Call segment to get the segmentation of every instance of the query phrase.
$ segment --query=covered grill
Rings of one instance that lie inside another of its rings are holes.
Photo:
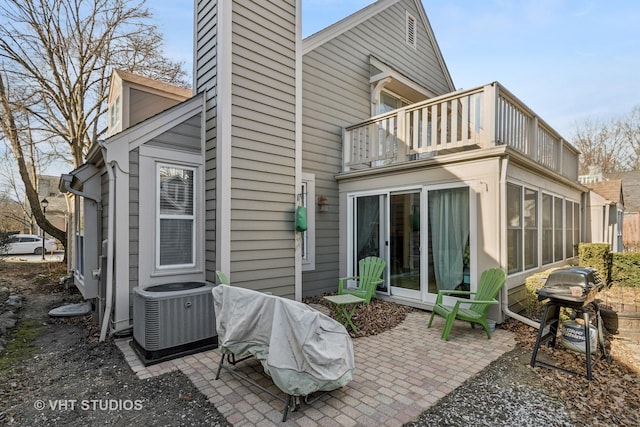
[[[585,305],[594,299],[596,293],[602,289],[604,285],[597,270],[589,267],[569,267],[556,270],[549,275],[545,284],[542,288],[537,291],[539,300],[549,299],[563,302],[565,306],[574,307],[579,307]]]

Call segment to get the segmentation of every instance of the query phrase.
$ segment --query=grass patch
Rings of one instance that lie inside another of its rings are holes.
[[[34,340],[43,333],[44,327],[35,320],[26,320],[19,322],[17,329],[8,335],[9,341],[1,353],[0,362],[0,373],[3,373],[19,362],[30,356],[34,349]]]

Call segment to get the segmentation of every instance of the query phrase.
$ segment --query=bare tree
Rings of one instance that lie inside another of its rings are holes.
[[[635,106],[619,123],[624,140],[629,144],[630,150],[632,154],[628,159],[627,164],[629,170],[636,170],[640,169],[640,106]]]
[[[109,79],[112,70],[116,68],[138,73],[170,83],[187,86],[183,64],[166,59],[161,49],[162,37],[156,26],[150,23],[152,16],[144,6],[144,1],[106,0],[5,0],[0,7],[0,138],[4,139],[14,155],[27,198],[37,223],[50,234],[62,242],[66,241],[64,232],[47,221],[41,210],[35,181],[38,164],[50,157],[61,157],[75,168],[82,164],[92,143],[104,136],[106,129],[104,117]]]
[[[573,138],[573,143],[576,147],[581,152],[579,170],[580,175],[587,175],[590,167],[596,165],[604,174],[625,170],[625,154],[628,153],[628,146],[625,141],[623,133],[618,123],[614,121],[610,122],[605,122],[589,119],[577,125]]]

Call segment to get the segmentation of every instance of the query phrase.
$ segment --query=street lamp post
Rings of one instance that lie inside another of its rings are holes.
[[[41,227],[42,231],[42,261],[46,260],[45,259],[45,232],[44,227]],[[47,199],[45,197],[41,202],[42,210],[43,210],[43,214],[45,217],[45,221],[46,219],[46,209],[49,203]]]

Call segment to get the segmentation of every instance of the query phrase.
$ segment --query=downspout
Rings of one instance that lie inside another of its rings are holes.
[[[107,238],[107,261],[106,284],[105,310],[101,328],[100,343],[105,341],[111,315],[113,294],[113,272],[114,260],[113,260],[115,212],[115,176],[112,164],[106,164],[107,168],[109,193],[108,198],[108,215]],[[107,159],[106,147],[102,141],[98,141],[102,151],[103,159]]]
[[[507,255],[507,245],[505,244],[504,227],[507,221],[506,214],[506,178],[509,156],[507,155],[500,159],[500,205],[500,232],[501,236],[499,240],[501,246],[500,251],[501,260],[500,263],[503,268],[506,263]],[[521,315],[510,310],[508,298],[508,286],[504,285],[502,289],[502,312],[506,315],[522,322],[539,330],[540,324],[529,318]]]

